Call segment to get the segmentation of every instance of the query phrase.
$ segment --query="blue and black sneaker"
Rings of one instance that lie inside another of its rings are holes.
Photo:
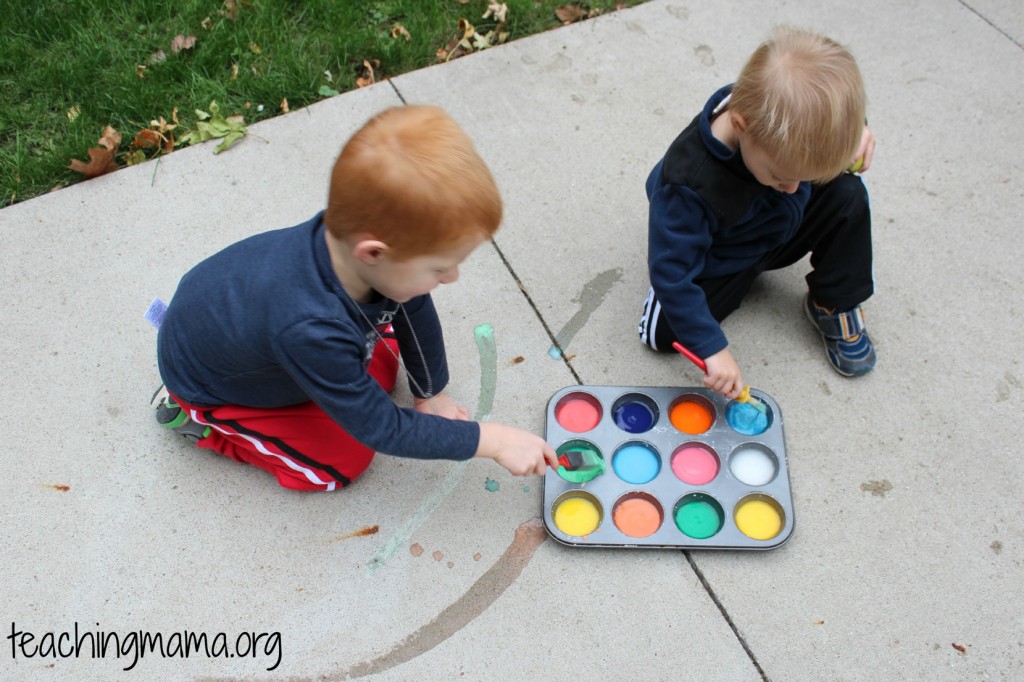
[[[209,435],[210,427],[194,422],[185,411],[177,404],[162,384],[151,398],[151,406],[155,409],[156,421],[166,428],[176,432],[195,442]]]
[[[827,358],[834,369],[840,374],[847,377],[853,377],[865,374],[873,369],[876,363],[876,354],[872,343],[865,329],[864,316],[860,306],[845,311],[835,312],[821,307],[812,301],[809,295],[804,298],[804,311],[808,319],[822,336]]]

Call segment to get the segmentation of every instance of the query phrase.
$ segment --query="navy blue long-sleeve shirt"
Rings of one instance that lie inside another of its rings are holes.
[[[167,389],[188,403],[201,407],[232,405],[273,408],[314,401],[356,440],[384,454],[427,459],[468,459],[474,455],[479,443],[479,424],[452,420],[399,407],[366,370],[378,337],[374,327],[392,323],[413,393],[420,398],[438,394],[449,380],[441,326],[429,294],[400,305],[385,298],[369,304],[356,303],[346,294],[330,263],[321,213],[303,224],[257,235],[231,245],[198,264],[182,278],[158,332],[158,365]]]
[[[732,85],[721,88],[708,101],[702,111],[674,141],[664,157],[655,165],[646,182],[649,210],[648,266],[651,284],[673,331],[684,345],[701,357],[709,357],[729,345],[719,323],[713,318],[698,280],[734,274],[754,265],[760,258],[792,238],[800,224],[810,193],[810,183],[802,182],[794,195],[760,184],[744,165],[740,150],[732,150],[712,135],[711,124],[716,109],[731,92]]]

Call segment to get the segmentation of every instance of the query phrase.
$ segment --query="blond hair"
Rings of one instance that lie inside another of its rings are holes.
[[[728,109],[740,114],[747,123],[747,130],[754,142],[763,148],[771,158],[785,168],[798,170],[805,180],[823,182],[835,178],[850,165],[859,145],[865,121],[865,94],[861,74],[854,58],[845,48],[827,37],[788,27],[776,28],[772,38],[760,45],[747,62],[734,86]]]
[[[442,109],[432,106],[403,106],[385,110],[371,119],[346,143],[333,168],[324,221],[330,233],[338,239],[365,234],[388,244],[392,256],[399,260],[437,253],[471,236],[491,237],[499,227],[502,217],[502,201],[493,177],[468,136]]]

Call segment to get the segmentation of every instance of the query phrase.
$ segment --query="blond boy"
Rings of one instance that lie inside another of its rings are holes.
[[[735,84],[722,88],[709,99],[703,110],[675,140],[645,183],[649,200],[649,271],[651,286],[639,326],[641,341],[656,350],[670,352],[676,340],[706,360],[706,385],[729,397],[736,397],[745,384],[719,323],[740,305],[756,277],[765,271],[789,266],[811,253],[804,312],[823,338],[827,358],[834,369],[845,376],[859,376],[873,369],[877,357],[866,331],[860,305],[873,293],[870,207],[861,177],[845,171],[853,166],[861,174],[871,166],[876,141],[865,125],[865,93],[859,69],[850,52],[829,38],[784,27],[752,54]]]

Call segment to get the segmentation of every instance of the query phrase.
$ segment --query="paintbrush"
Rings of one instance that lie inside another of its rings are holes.
[[[744,387],[740,394],[735,400],[740,403],[744,403],[749,405],[753,408],[762,413],[766,413],[767,409],[763,402],[755,397],[750,395],[750,385]],[[705,361],[687,348],[677,341],[672,344],[674,349],[688,359],[707,375],[707,367]]]
[[[570,471],[588,472],[598,470],[603,471],[604,467],[603,461],[596,454],[586,450],[569,450],[558,456],[558,463],[566,469]]]

